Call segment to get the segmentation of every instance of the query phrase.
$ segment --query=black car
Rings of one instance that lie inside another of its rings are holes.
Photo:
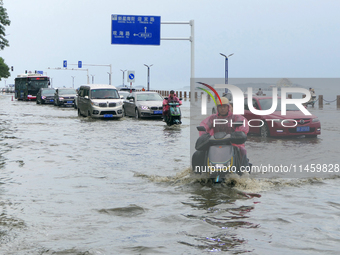
[[[126,87],[122,87],[118,89],[120,90],[118,91],[124,91],[131,92],[129,91],[134,92],[137,90],[134,88]]]
[[[37,94],[36,99],[36,103],[39,104],[53,104],[54,102],[54,97],[55,89],[53,88],[41,88]]]
[[[57,88],[54,95],[54,105],[57,106],[74,106],[74,103],[76,95],[76,90],[71,88]]]

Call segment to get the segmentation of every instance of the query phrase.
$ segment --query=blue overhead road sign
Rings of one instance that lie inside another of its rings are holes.
[[[67,68],[67,60],[64,60],[63,63],[63,67],[66,68]]]
[[[119,15],[111,14],[111,44],[121,44],[144,45],[160,45],[160,16],[123,15]]]
[[[78,61],[78,68],[82,68],[82,61]]]

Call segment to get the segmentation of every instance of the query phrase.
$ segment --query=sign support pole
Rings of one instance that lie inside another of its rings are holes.
[[[191,27],[191,36],[188,38],[161,38],[161,40],[189,40],[191,43],[191,77],[189,78],[193,79],[195,75],[194,66],[194,57],[195,59],[194,52],[194,20],[190,20],[189,22],[161,22],[161,24],[189,24]]]

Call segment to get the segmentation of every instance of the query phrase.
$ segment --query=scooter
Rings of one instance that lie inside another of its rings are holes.
[[[165,117],[165,122],[166,122],[168,126],[177,125],[181,124],[181,111],[179,105],[181,105],[177,102],[170,102],[172,103],[168,103],[169,107],[169,110],[166,116]]]
[[[204,131],[205,133],[197,139],[195,147],[197,151],[195,153],[192,158],[192,169],[194,174],[198,174],[205,179],[209,179],[216,183],[223,182],[230,174],[235,173],[241,176],[246,171],[250,172],[249,169],[249,161],[245,154],[241,159],[240,149],[236,146],[231,145],[234,144],[243,144],[247,139],[245,132],[236,132],[229,134],[222,132],[215,133],[212,137],[207,133],[204,126],[197,127],[198,131]],[[244,168],[240,169],[242,165]]]
[[[316,96],[312,96],[310,100],[303,105],[307,108],[308,105],[312,105],[310,106],[314,107],[314,105],[317,100],[316,101]]]

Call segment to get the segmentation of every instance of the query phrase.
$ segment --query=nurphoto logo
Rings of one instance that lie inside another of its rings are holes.
[[[304,88],[286,88],[282,87],[281,90],[281,115],[286,115],[286,104],[293,104],[297,106],[301,112],[305,115],[313,115],[302,105],[310,100],[311,96],[310,92]],[[233,97],[233,113],[243,115],[244,113],[244,95],[241,89],[234,85],[226,84],[217,84],[213,87],[204,83],[199,83],[209,88],[214,92],[218,99],[221,103],[220,97],[214,88],[219,89],[229,89]],[[259,110],[254,108],[252,101],[252,88],[248,87],[247,93],[249,95],[247,99],[249,109],[253,114],[262,116],[272,114],[276,110],[278,102],[277,90],[278,89],[274,87],[272,91],[273,99],[272,105],[270,109],[266,110]],[[202,94],[201,111],[202,115],[207,115],[207,98],[206,94]],[[291,93],[301,93],[306,95],[306,97],[299,99],[295,99],[287,98],[287,95]],[[203,90],[212,97],[216,105],[215,97],[206,89],[198,88]]]

